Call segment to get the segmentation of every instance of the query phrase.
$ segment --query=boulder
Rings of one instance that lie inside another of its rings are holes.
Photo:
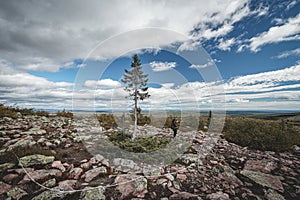
[[[26,156],[19,159],[19,166],[28,167],[28,166],[32,166],[37,164],[41,164],[43,165],[53,162],[55,158],[53,157],[55,156],[47,156],[39,154],[33,154],[35,155]]]
[[[250,179],[256,183],[264,187],[266,187],[282,192],[284,191],[281,181],[280,182],[281,177],[263,173],[261,172],[252,171],[248,170],[242,170],[241,173],[243,175]]]
[[[121,175],[117,176],[114,183],[118,186],[116,188],[121,194],[120,199],[123,199],[130,195],[141,198],[143,198],[147,192],[147,180],[145,177],[131,174],[123,174],[125,175]]]
[[[42,169],[40,170],[32,171],[25,175],[23,179],[23,180],[20,181],[19,184],[23,184],[29,182],[31,180],[37,181],[39,182],[43,182],[49,179],[50,178],[56,177],[60,177],[62,176],[62,172],[60,170],[56,169],[52,169],[46,170],[47,169]]]

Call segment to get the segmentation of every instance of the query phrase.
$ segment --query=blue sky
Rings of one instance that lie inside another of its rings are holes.
[[[181,108],[189,110],[225,107],[229,110],[300,110],[300,2],[296,0],[271,1],[267,0],[225,0],[221,2],[213,1],[156,1],[85,1],[43,1],[33,4],[29,1],[1,1],[0,6],[0,80],[1,102],[10,105],[15,104],[26,107],[61,109],[120,109],[128,107],[129,102],[124,98],[125,94],[120,81],[125,68],[129,69],[132,55],[138,53],[145,71],[149,75],[151,98],[140,105],[149,109],[172,109]],[[130,10],[134,8],[140,12],[133,14]],[[191,62],[184,55],[190,58]]]

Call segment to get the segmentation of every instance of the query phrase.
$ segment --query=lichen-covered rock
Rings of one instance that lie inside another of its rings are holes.
[[[53,162],[55,158],[54,156],[47,156],[39,154],[33,154],[35,155],[26,156],[19,159],[19,166],[28,167],[28,166],[32,166],[38,164],[44,164],[42,165],[47,164]]]
[[[66,197],[68,193],[61,191],[62,190],[58,187],[55,187],[50,190],[46,190],[41,193],[38,195],[32,198],[32,200],[53,200]]]
[[[82,197],[79,199],[84,200],[105,200],[106,198],[104,194],[105,190],[105,188],[103,187],[86,187],[81,193],[80,197]]]
[[[27,137],[22,139],[18,139],[18,141],[13,144],[9,145],[6,151],[11,151],[15,149],[22,148],[31,147],[35,145],[36,143],[31,136],[29,137]]]
[[[284,190],[282,184],[282,183],[279,176],[275,176],[268,174],[267,174],[260,172],[253,171],[247,170],[243,170],[242,169],[241,174],[247,177],[258,184],[265,187],[271,188],[278,191],[283,192]]]
[[[54,178],[50,179],[44,182],[42,185],[48,188],[51,188],[55,186],[56,184],[56,180],[57,179]]]
[[[27,192],[18,187],[16,187],[11,189],[7,192],[7,196],[13,198],[11,199],[15,199],[18,200],[22,198],[22,197],[27,195]]]
[[[0,169],[1,171],[7,169],[9,169],[15,166],[15,164],[13,163],[2,163],[4,164],[0,164]]]

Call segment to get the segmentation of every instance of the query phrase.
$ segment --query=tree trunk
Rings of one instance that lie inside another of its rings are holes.
[[[137,88],[135,91],[134,101],[135,99],[134,114],[134,128],[132,136],[132,141],[135,140],[136,136],[137,128]]]

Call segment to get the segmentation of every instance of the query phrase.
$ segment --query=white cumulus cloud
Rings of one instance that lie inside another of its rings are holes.
[[[275,26],[271,27],[268,31],[262,33],[250,39],[250,43],[249,47],[251,51],[259,51],[261,46],[272,43],[275,43],[285,41],[296,40],[300,40],[300,34],[299,36],[300,30],[300,14],[299,14],[293,18],[288,19],[286,23],[280,26]]]
[[[176,62],[162,62],[154,61],[150,63],[149,63],[152,68],[153,71],[158,72],[170,70],[174,68],[175,68],[176,64]]]
[[[85,81],[85,84],[84,82],[83,86],[91,88],[103,88],[101,89],[106,88],[116,88],[121,87],[121,83],[117,81],[115,81],[111,79],[103,79],[101,80],[97,80],[99,81],[93,80],[89,80]]]

